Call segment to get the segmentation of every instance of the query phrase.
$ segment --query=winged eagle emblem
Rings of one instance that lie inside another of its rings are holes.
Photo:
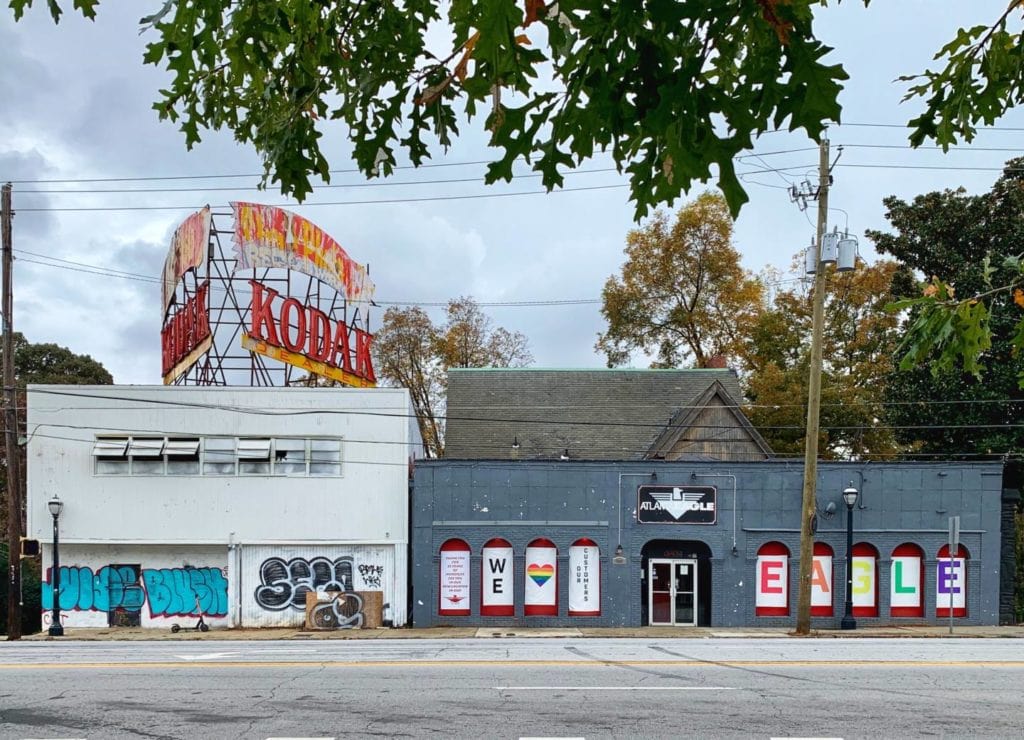
[[[685,492],[679,488],[673,488],[672,491],[666,491],[650,492],[649,495],[658,502],[662,509],[668,512],[676,519],[680,519],[685,513],[694,509],[696,504],[700,503],[704,494],[700,492]]]

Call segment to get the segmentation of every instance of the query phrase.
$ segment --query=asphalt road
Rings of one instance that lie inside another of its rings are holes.
[[[847,640],[739,639],[543,639],[394,640],[299,642],[68,642],[0,643],[0,738],[129,738],[412,737],[499,738],[544,737],[839,737],[843,738],[1024,737],[1024,640],[863,639]]]

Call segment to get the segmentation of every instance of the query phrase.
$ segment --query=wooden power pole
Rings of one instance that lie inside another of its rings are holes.
[[[826,135],[821,141],[819,155],[819,173],[817,235],[815,249],[811,351],[808,390],[808,398],[802,497],[796,634],[807,635],[810,631],[810,618],[813,551],[813,535],[812,526],[816,510],[816,490],[822,366],[822,343],[827,265],[822,263],[822,243],[827,227],[828,195],[830,182],[829,167],[829,142]]]
[[[13,352],[12,231],[13,212],[12,207],[12,183],[5,183],[0,190],[0,253],[2,257],[2,303],[3,325],[2,347],[4,419],[6,447],[6,485],[8,537],[8,567],[7,640],[16,640],[21,638],[21,552],[22,518],[21,485],[19,473],[17,435],[17,421]]]

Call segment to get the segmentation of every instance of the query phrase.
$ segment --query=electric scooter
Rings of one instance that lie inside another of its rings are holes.
[[[181,631],[196,631],[205,632],[209,631],[209,625],[205,622],[198,594],[195,594],[195,608],[199,615],[198,621],[194,627],[183,627],[177,623],[172,624],[171,629],[172,633],[177,633]]]

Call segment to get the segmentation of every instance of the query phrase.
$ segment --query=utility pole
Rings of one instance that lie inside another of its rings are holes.
[[[819,152],[819,170],[817,238],[813,248],[815,252],[811,349],[809,378],[803,486],[802,493],[800,548],[796,633],[802,635],[810,634],[811,585],[813,556],[813,538],[812,525],[816,509],[816,489],[822,365],[822,343],[827,265],[822,263],[822,241],[827,228],[828,195],[830,182],[829,167],[829,142],[826,133],[821,142]]]
[[[0,190],[0,254],[2,258],[2,301],[3,327],[2,348],[4,417],[6,448],[6,489],[8,509],[8,567],[7,640],[16,640],[21,638],[21,558],[22,510],[17,439],[17,413],[15,400],[13,346],[12,237],[12,183],[5,183]]]

